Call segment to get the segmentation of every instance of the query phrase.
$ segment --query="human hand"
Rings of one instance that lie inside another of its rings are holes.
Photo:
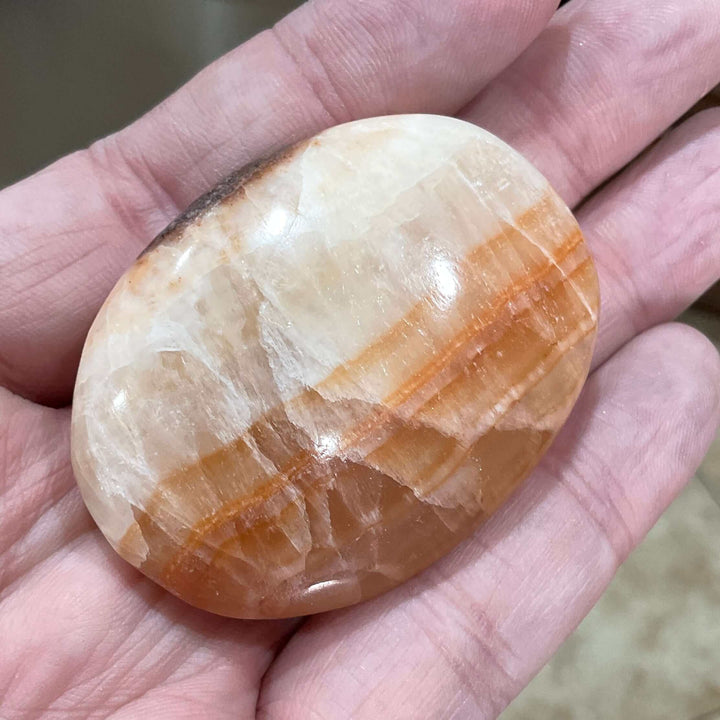
[[[720,362],[710,343],[689,328],[665,324],[720,276],[720,111],[707,111],[680,126],[587,201],[590,194],[647,146],[720,79],[720,9],[714,0],[573,0],[547,25],[555,0],[404,0],[316,0],[206,69],[177,94],[127,129],[67,158],[0,194],[0,385],[0,482],[0,717],[263,718],[270,720],[313,718],[492,718],[514,697],[594,604],[616,569],[697,467],[720,421]],[[576,212],[597,262],[603,302],[594,369],[574,413],[539,468],[501,511],[456,551],[407,584],[369,603],[300,621],[238,621],[215,617],[181,603],[117,557],[96,529],[80,500],[69,463],[69,403],[82,340],[97,309],[119,275],[157,232],[188,203],[234,168],[330,125],[350,119],[394,112],[455,113],[496,133],[534,162]]]

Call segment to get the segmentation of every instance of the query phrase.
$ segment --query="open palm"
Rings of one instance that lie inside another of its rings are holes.
[[[366,718],[492,718],[512,699],[592,606],[618,566],[694,471],[719,422],[720,363],[711,345],[688,327],[665,325],[720,275],[720,112],[710,109],[677,127],[599,191],[595,189],[638,155],[720,79],[720,5],[714,0],[575,0],[553,16],[556,0],[315,0],[211,66],[159,107],[127,129],[65,159],[0,194],[0,526],[0,718],[261,718],[279,720]],[[232,169],[330,125],[355,118],[397,112],[453,113],[495,132],[534,162],[576,211],[598,263],[603,304],[593,373],[569,422],[536,472],[503,510],[451,555],[401,588],[366,604],[301,621],[237,621],[211,616],[179,602],[115,556],[92,523],[75,488],[69,461],[69,402],[83,335],[115,280],[156,233],[187,204]]]

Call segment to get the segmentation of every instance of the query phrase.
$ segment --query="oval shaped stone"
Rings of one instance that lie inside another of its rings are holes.
[[[155,581],[193,605],[228,616],[250,618],[291,616],[338,608],[376,595],[404,581],[450,550],[499,507],[538,462],[569,413],[587,374],[596,330],[598,291],[595,270],[575,219],[541,175],[516,152],[487,132],[458,120],[434,116],[398,116],[364,120],[332,128],[224,181],[170,226],[120,279],[94,321],[85,345],[75,391],[72,430],[72,464],[86,505],[115,550]]]

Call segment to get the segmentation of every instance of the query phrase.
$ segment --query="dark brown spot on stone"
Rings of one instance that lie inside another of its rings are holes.
[[[289,160],[302,147],[306,146],[307,140],[287,147],[271,155],[246,165],[227,176],[206,193],[197,199],[181,214],[156,236],[152,242],[143,250],[138,258],[142,258],[160,245],[176,241],[182,234],[185,229],[204,216],[206,212],[223,203],[230,201],[245,190],[248,185],[261,179],[268,173]]]

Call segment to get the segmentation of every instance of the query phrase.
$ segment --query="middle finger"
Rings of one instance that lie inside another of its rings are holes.
[[[495,133],[524,154],[541,170],[570,206],[577,204],[595,187],[627,163],[720,81],[720,4],[715,0],[642,0],[630,3],[625,0],[574,0],[559,12],[530,48],[463,110],[460,116]]]

